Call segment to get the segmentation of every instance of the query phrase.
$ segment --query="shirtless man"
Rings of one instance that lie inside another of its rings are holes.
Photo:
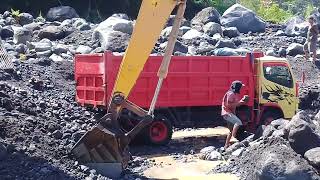
[[[309,25],[310,23],[307,36],[307,40],[305,44],[304,43],[305,59],[307,60],[309,59],[309,55],[311,51],[313,54],[313,62],[314,64],[316,60],[317,52],[316,54],[317,48],[318,35],[319,33],[318,26],[316,25],[314,17],[310,16],[308,19]]]
[[[222,103],[222,109],[221,114],[222,116],[228,123],[233,125],[233,128],[229,130],[231,131],[228,135],[225,144],[224,149],[228,148],[229,147],[231,138],[235,138],[236,135],[239,128],[242,124],[242,122],[236,115],[236,108],[242,105],[245,105],[248,101],[249,96],[244,96],[241,100],[240,97],[240,92],[241,88],[245,85],[240,81],[233,81],[229,90],[224,96]]]

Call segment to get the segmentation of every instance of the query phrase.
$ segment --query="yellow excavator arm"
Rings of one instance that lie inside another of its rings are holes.
[[[80,162],[85,163],[93,168],[95,168],[101,173],[112,177],[117,172],[117,167],[126,168],[130,156],[128,150],[128,146],[131,140],[143,129],[153,121],[153,113],[163,80],[166,78],[174,46],[179,30],[186,6],[186,0],[143,0],[130,42],[123,58],[108,107],[108,113],[90,130],[79,140],[73,148],[72,152]],[[155,44],[171,13],[177,5],[177,12],[162,62],[158,74],[159,79],[155,93],[148,112],[133,103],[128,101],[127,98],[135,84]],[[130,132],[124,132],[118,120],[122,109],[125,108],[143,118]]]
[[[143,0],[141,7],[134,29],[133,33],[121,64],[117,79],[114,88],[114,93],[121,93],[125,98],[128,96],[145,64],[154,46],[157,41],[162,30],[169,16],[177,4],[177,0]]]

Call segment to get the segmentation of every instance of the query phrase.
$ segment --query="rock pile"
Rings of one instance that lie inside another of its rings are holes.
[[[230,172],[236,174],[243,179],[273,179],[277,178],[286,179],[320,179],[319,172],[319,158],[315,156],[319,153],[320,141],[320,134],[318,120],[314,120],[310,118],[308,113],[301,111],[290,121],[281,119],[273,121],[271,124],[265,127],[261,137],[249,137],[243,141],[230,146],[222,155],[229,159],[227,165],[221,165],[214,169],[214,172]]]

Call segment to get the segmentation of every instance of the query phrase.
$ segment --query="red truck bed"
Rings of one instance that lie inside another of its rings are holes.
[[[252,64],[250,61],[250,54],[246,56],[173,56],[170,66],[167,78],[164,82],[161,91],[156,107],[175,107],[210,106],[215,106],[220,105],[224,94],[229,88],[231,82],[235,80],[240,80],[247,85],[241,93],[254,97],[254,93],[255,85]],[[96,106],[107,106],[115,81],[122,58],[122,56],[114,56],[110,51],[103,54],[81,55],[76,55],[75,60],[76,100],[83,105],[88,104]],[[158,80],[157,73],[159,67],[162,60],[162,56],[150,56],[134,88],[129,96],[129,100],[140,106],[145,108],[149,107]],[[253,106],[253,98],[248,105]]]

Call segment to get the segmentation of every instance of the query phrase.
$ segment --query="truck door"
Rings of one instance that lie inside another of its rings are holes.
[[[263,105],[269,104],[267,105],[275,106],[281,108],[282,112],[283,112],[284,118],[289,118],[293,117],[296,112],[297,103],[296,86],[295,82],[289,67],[287,63],[283,62],[265,62],[262,66],[261,84],[260,103]]]

